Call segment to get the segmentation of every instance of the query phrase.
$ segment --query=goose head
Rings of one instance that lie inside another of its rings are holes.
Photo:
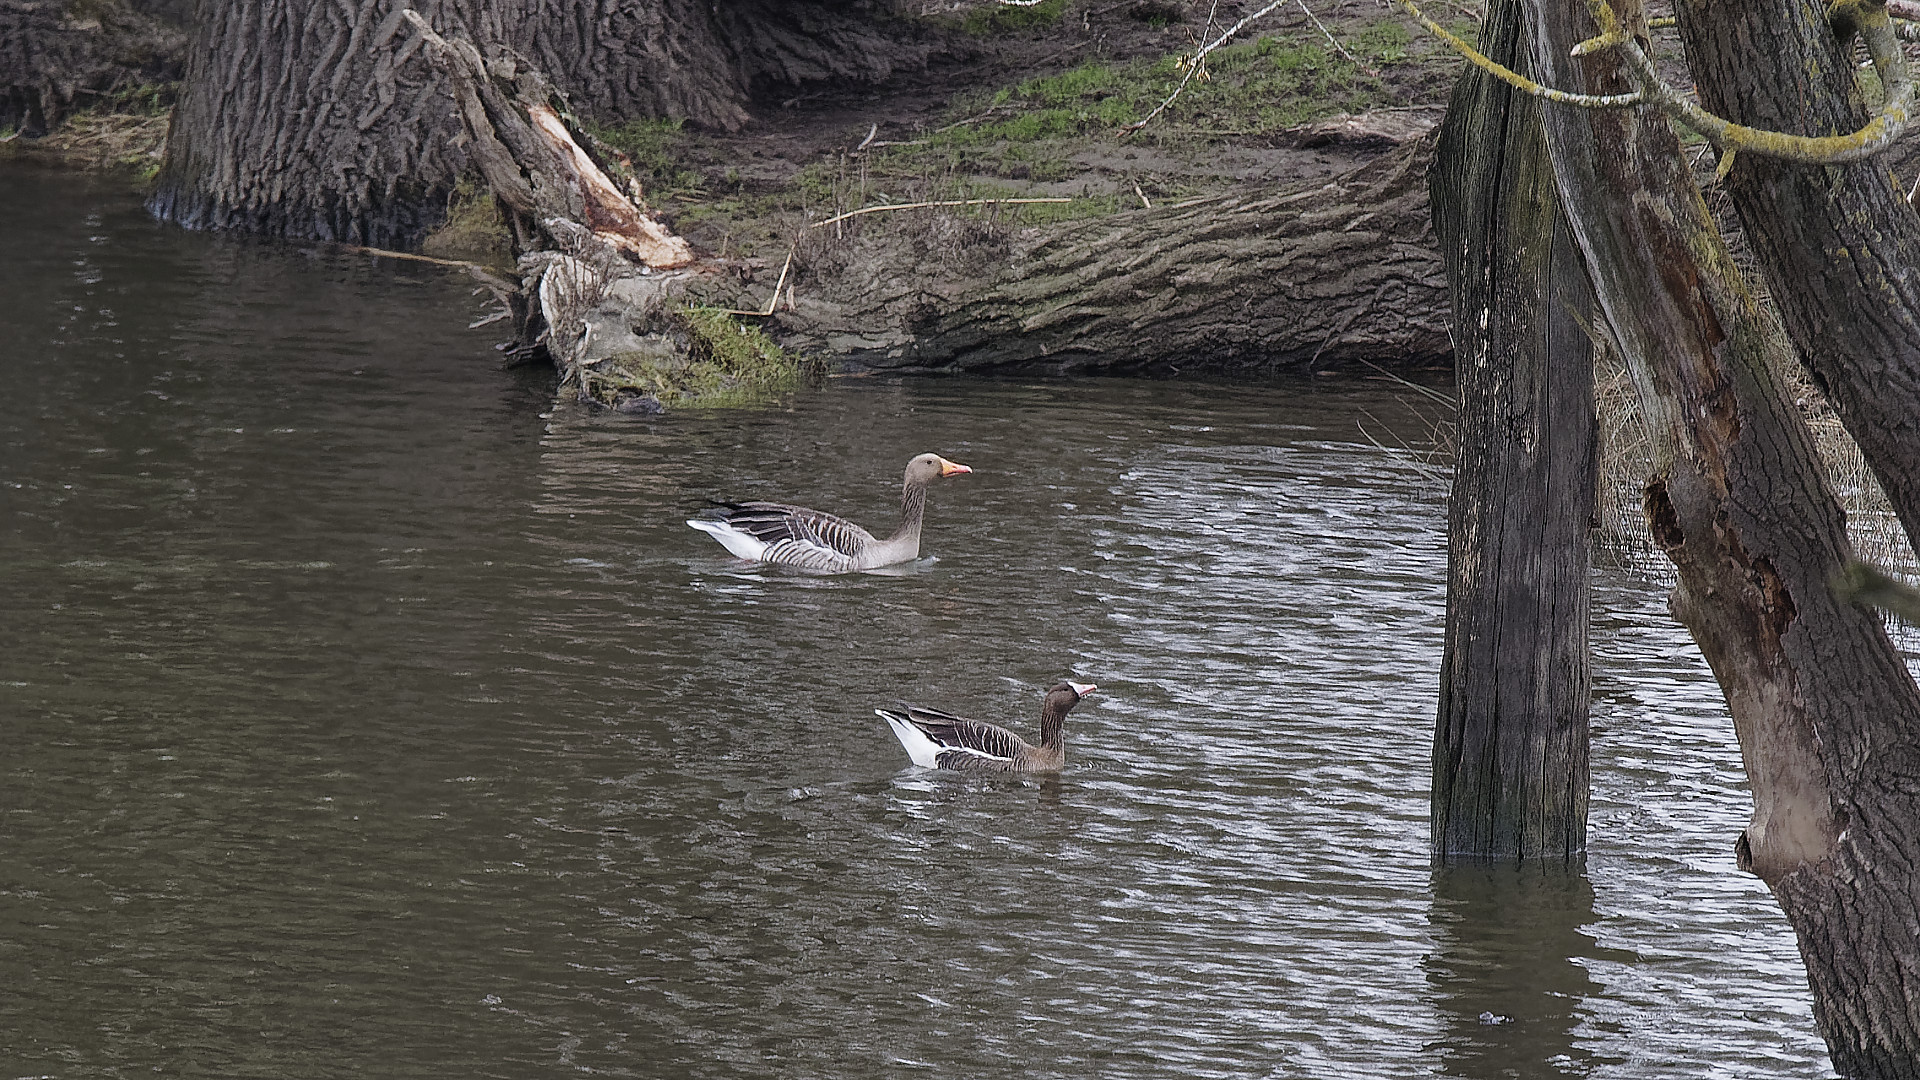
[[[935,479],[970,473],[973,471],[970,467],[950,461],[936,454],[926,453],[911,459],[907,466],[905,480],[908,485],[925,485]]]
[[[1081,684],[1070,681],[1063,681],[1048,689],[1046,699],[1047,710],[1057,709],[1063,714],[1071,709],[1080,702],[1082,698],[1095,692],[1098,688],[1093,684]]]

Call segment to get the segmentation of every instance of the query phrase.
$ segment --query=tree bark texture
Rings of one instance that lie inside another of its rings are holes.
[[[949,215],[910,230],[891,227],[881,236],[810,240],[800,250],[811,266],[797,289],[798,311],[780,316],[783,341],[858,370],[1030,370],[1168,373],[1304,370],[1364,359],[1379,363],[1440,361],[1450,352],[1445,323],[1445,275],[1431,235],[1424,179],[1432,142],[1420,138],[1329,184],[1262,196],[1219,196],[1014,234],[1001,244],[966,241],[950,258],[941,238],[968,225]]]
[[[422,37],[405,23],[403,10],[415,8],[440,35],[473,41],[488,61],[537,67],[585,113],[606,122],[665,115],[723,127],[739,126],[754,86],[810,78],[875,78],[901,65],[923,62],[931,47],[913,42],[911,28],[872,15],[853,2],[748,2],[713,6],[698,0],[350,0],[326,5],[279,0],[205,0],[153,207],[160,216],[190,227],[223,228],[386,246],[405,245],[441,218],[447,193],[470,164],[452,86],[421,57]]]
[[[1655,110],[1551,110],[1545,114],[1561,195],[1612,333],[1633,372],[1657,439],[1656,470],[1645,491],[1652,533],[1679,571],[1672,607],[1694,636],[1726,694],[1753,792],[1754,815],[1735,846],[1741,865],[1766,881],[1798,935],[1819,1021],[1837,1070],[1849,1077],[1911,1077],[1920,1064],[1920,897],[1914,870],[1920,866],[1920,693],[1874,614],[1840,601],[1830,583],[1851,558],[1840,508],[1825,483],[1804,424],[1774,374],[1790,344],[1745,288],[1710,219],[1670,127]],[[1571,59],[1571,46],[1598,33],[1583,0],[1540,0],[1536,61],[1553,85],[1594,93],[1621,93],[1628,84],[1611,54]]]
[[[1790,337],[1878,477],[1910,538],[1920,537],[1920,273],[1920,218],[1906,204],[1904,187],[1890,175],[1887,156],[1850,164],[1815,167],[1744,154],[1725,180]],[[1802,0],[1758,0],[1737,5],[1686,0],[1675,7],[1703,106],[1742,124],[1798,134],[1823,135],[1857,129],[1867,119],[1855,77],[1852,42],[1842,45],[1828,27],[1823,5]]]
[[[1452,289],[1452,320],[1460,410],[1449,524],[1448,607],[1434,748],[1431,829],[1434,854],[1443,862],[1471,859],[1570,861],[1585,849],[1588,795],[1589,615],[1589,529],[1594,509],[1596,449],[1591,342],[1582,324],[1593,304],[1585,273],[1559,210],[1537,103],[1471,66],[1456,85],[1431,176],[1434,218]],[[1493,57],[1525,63],[1523,0],[1499,0],[1489,8],[1480,39]]]
[[[187,36],[164,7],[158,12],[145,10],[155,5],[105,0],[81,6],[66,0],[0,0],[0,127],[11,127],[30,137],[44,134],[59,124],[69,112],[116,91],[179,79]]]

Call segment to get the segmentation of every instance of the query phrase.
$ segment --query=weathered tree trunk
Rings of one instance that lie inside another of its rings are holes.
[[[44,134],[59,124],[68,112],[112,92],[179,79],[186,36],[167,5],[116,0],[100,0],[82,5],[65,0],[0,0],[0,127],[12,127],[29,136]]]
[[[1665,117],[1651,110],[1553,110],[1546,113],[1559,187],[1607,320],[1630,366],[1657,435],[1656,469],[1645,494],[1652,532],[1679,570],[1673,609],[1692,632],[1727,696],[1753,792],[1754,814],[1735,847],[1741,864],[1768,884],[1797,932],[1819,1020],[1837,1070],[1849,1077],[1920,1076],[1920,779],[1920,693],[1874,614],[1839,601],[1831,583],[1851,558],[1840,508],[1827,488],[1805,426],[1773,374],[1789,343],[1748,293],[1711,222]],[[1627,89],[1616,58],[1606,52],[1576,61],[1568,50],[1597,32],[1583,0],[1540,0],[1536,61],[1555,85],[1602,94]],[[1645,36],[1639,11],[1622,13]]]
[[[1885,489],[1910,538],[1920,538],[1920,274],[1920,217],[1907,206],[1903,187],[1889,177],[1886,157],[1819,168],[1743,154],[1725,181],[1790,336]],[[1754,0],[1736,5],[1689,1],[1675,5],[1703,106],[1729,119],[1770,130],[1817,136],[1857,129],[1866,118],[1854,72],[1852,43],[1840,44],[1828,27],[1823,5],[1802,0]],[[1770,58],[1764,66],[1751,63],[1756,54]]]
[[[1568,861],[1584,850],[1588,799],[1589,547],[1596,465],[1591,345],[1582,323],[1592,305],[1588,284],[1559,209],[1536,102],[1470,66],[1455,88],[1432,176],[1434,218],[1451,285],[1460,412],[1449,525],[1448,607],[1433,760],[1431,835],[1435,857]],[[1523,0],[1498,0],[1488,10],[1481,40],[1494,57],[1525,56]]]
[[[190,227],[224,228],[388,246],[404,246],[441,218],[447,193],[470,164],[452,86],[418,56],[422,39],[402,17],[412,7],[442,36],[471,40],[485,57],[517,56],[540,70],[587,113],[604,122],[667,115],[727,128],[739,126],[754,86],[804,78],[873,78],[901,64],[923,62],[931,47],[916,41],[912,28],[830,0],[711,5],[698,0],[614,0],[561,4],[545,0],[352,0],[330,5],[288,0],[205,0],[153,207],[161,217]]]
[[[1168,208],[1133,211],[1012,238],[966,271],[940,264],[938,227],[916,229],[921,247],[909,246],[895,229],[884,239],[846,241],[850,250],[833,254],[835,269],[817,272],[798,292],[798,311],[781,317],[789,343],[858,368],[906,370],[981,370],[1009,368],[1154,372],[1301,370],[1364,359],[1382,363],[1438,360],[1447,356],[1444,271],[1431,238],[1424,179],[1432,143],[1421,138],[1329,184],[1262,197],[1216,196]]]

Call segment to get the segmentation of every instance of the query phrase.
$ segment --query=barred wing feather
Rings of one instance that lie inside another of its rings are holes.
[[[875,543],[874,537],[865,529],[841,517],[802,507],[775,503],[750,502],[722,504],[726,511],[724,519],[728,525],[755,538],[766,546],[760,558],[768,562],[819,570],[842,571],[851,568],[857,555]]]
[[[912,725],[941,748],[938,758],[941,768],[966,768],[970,760],[979,760],[981,764],[1012,762],[1025,742],[1012,732],[997,725],[956,716],[939,710],[908,705],[907,716]]]

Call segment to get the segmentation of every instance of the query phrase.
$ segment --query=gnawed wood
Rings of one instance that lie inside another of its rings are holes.
[[[601,240],[654,268],[687,266],[696,258],[689,244],[640,211],[575,140],[562,119],[546,100],[553,92],[544,77],[505,58],[489,65],[469,40],[442,37],[416,12],[408,8],[402,14],[450,78],[473,149],[473,156],[492,190],[513,210],[541,222],[556,219],[580,222]]]
[[[595,235],[653,268],[667,269],[685,266],[695,261],[690,245],[641,211],[577,143],[558,114],[547,104],[537,103],[527,107],[533,130],[543,141],[555,160],[577,187],[582,203],[583,221]]]

